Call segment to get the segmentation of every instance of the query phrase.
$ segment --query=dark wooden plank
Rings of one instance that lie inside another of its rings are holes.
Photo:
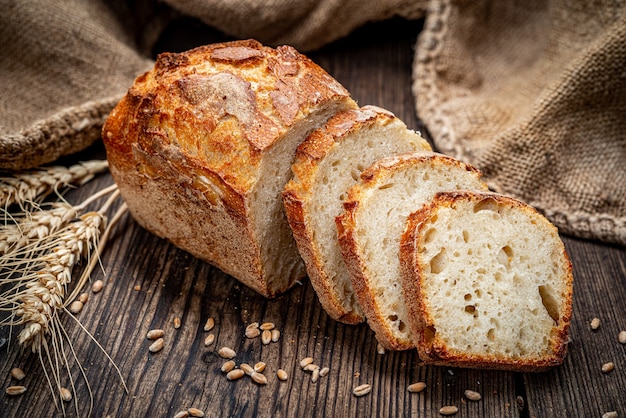
[[[97,270],[92,277],[106,280],[105,290],[92,296],[78,318],[118,365],[129,389],[126,393],[114,368],[87,335],[68,318],[64,322],[93,391],[95,417],[173,416],[177,411],[192,406],[205,410],[207,416],[338,417],[378,416],[383,417],[437,417],[441,405],[456,404],[464,417],[597,416],[608,410],[624,411],[624,349],[615,342],[618,330],[626,328],[626,314],[623,308],[625,249],[566,238],[566,243],[574,262],[576,278],[575,312],[570,355],[563,366],[549,373],[527,374],[422,366],[414,351],[377,354],[375,338],[366,325],[348,326],[333,321],[324,314],[311,287],[306,281],[274,300],[266,300],[228,276],[143,230],[128,216],[119,225],[101,261],[107,273]],[[348,38],[309,55],[348,88],[360,104],[374,104],[392,110],[412,128],[423,130],[414,113],[410,88],[413,47],[421,23],[393,22],[367,26]],[[16,365],[25,369],[28,392],[16,398],[3,397],[0,403],[0,416],[57,417],[37,356],[21,353],[13,340],[11,350],[0,348],[0,378],[4,388],[10,384],[9,370]],[[218,369],[224,361],[215,354],[223,344],[237,349],[237,362],[267,362],[268,386],[261,387],[246,379],[229,383]],[[279,342],[263,346],[258,338],[250,341],[244,337],[245,326],[254,321],[272,321],[283,334]],[[320,366],[329,366],[331,373],[314,384],[297,363],[311,355]],[[150,355],[145,334],[150,328],[165,328],[167,342],[162,352]],[[113,180],[107,174],[68,195],[76,201]],[[205,348],[203,322],[210,316],[216,319],[215,344]],[[84,380],[77,380],[81,411],[88,409],[89,396]],[[609,352],[618,369],[605,376],[597,368]],[[351,389],[362,383],[371,383],[374,391],[366,397],[355,398]],[[426,381],[429,387],[421,394],[409,394],[405,387],[416,381]],[[478,390],[484,397],[480,402],[463,401],[464,389]],[[589,332],[588,323],[594,315],[604,321],[597,333]],[[278,367],[288,371],[289,381],[280,383],[274,375]],[[94,147],[85,155],[103,157],[102,148]],[[173,329],[173,318],[181,317],[181,329]],[[77,366],[73,362],[72,373],[79,377]],[[518,397],[526,406],[518,409]],[[76,416],[69,404],[68,416]],[[6,337],[8,330],[3,328],[0,335]]]

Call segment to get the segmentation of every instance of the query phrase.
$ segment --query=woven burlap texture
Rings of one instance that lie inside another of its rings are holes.
[[[493,189],[519,198],[541,209],[562,231],[578,236],[626,244],[626,140],[625,133],[626,74],[624,2],[599,1],[594,3],[556,1],[505,2],[491,1],[329,0],[274,0],[266,2],[251,0],[142,0],[134,2],[95,0],[35,0],[27,2],[12,0],[0,6],[0,88],[0,169],[21,169],[51,162],[60,156],[80,150],[98,139],[104,118],[137,76],[153,64],[148,52],[164,26],[177,13],[191,15],[236,38],[254,37],[269,45],[290,44],[305,52],[341,38],[365,23],[397,16],[416,18],[426,15],[425,27],[417,43],[413,87],[418,115],[426,124],[438,150],[478,166]]]
[[[414,67],[414,91],[419,115],[428,127],[439,150],[475,165],[481,169],[489,185],[496,191],[514,196],[542,210],[564,233],[626,244],[626,3],[612,1],[580,2],[536,0],[503,2],[480,0],[476,1],[438,1],[432,3],[419,39]]]

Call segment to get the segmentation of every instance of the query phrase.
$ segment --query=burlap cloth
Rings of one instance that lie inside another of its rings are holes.
[[[100,0],[2,0],[0,8],[0,169],[17,170],[51,162],[59,157],[82,149],[98,139],[104,118],[138,75],[153,64],[148,52],[169,20],[182,13],[193,16],[229,35],[241,38],[253,37],[269,45],[290,44],[304,52],[324,46],[368,22],[400,16],[410,19],[425,18],[425,24],[417,43],[413,87],[417,114],[426,125],[438,150],[480,167],[492,189],[521,199],[542,210],[564,233],[626,245],[626,2],[613,0],[584,1],[546,0],[514,1],[482,0],[473,1],[383,0],[165,0],[112,1]]]

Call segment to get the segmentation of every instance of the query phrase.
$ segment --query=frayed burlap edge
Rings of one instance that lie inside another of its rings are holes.
[[[16,134],[6,134],[0,136],[0,169],[11,170],[19,170],[32,168],[49,163],[63,156],[80,151],[84,149],[100,138],[103,124],[107,116],[123,96],[119,95],[95,101],[90,101],[78,106],[70,107],[46,119],[41,120],[35,123],[30,127]]]
[[[437,104],[441,102],[442,96],[435,83],[437,58],[442,49],[442,41],[445,37],[451,6],[449,0],[438,2],[431,2],[431,6],[428,11],[423,30],[418,40],[413,68],[414,74],[412,89],[418,115],[428,128],[439,151],[464,161],[471,162],[471,152],[465,149],[455,136],[455,132],[448,117],[438,109]],[[587,239],[594,239],[626,246],[626,218],[607,214],[592,213],[581,211],[569,212],[544,206],[541,202],[528,202],[547,217],[558,229],[561,233]],[[485,180],[491,189],[499,193],[504,193],[517,197],[487,177]]]

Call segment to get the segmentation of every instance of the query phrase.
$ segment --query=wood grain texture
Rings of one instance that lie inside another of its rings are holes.
[[[93,415],[97,417],[172,417],[177,411],[196,406],[211,417],[438,417],[441,405],[457,405],[461,417],[599,417],[607,410],[626,414],[625,347],[617,342],[617,333],[626,327],[626,249],[568,238],[563,238],[574,264],[575,290],[570,352],[564,365],[547,373],[528,374],[422,366],[415,351],[377,353],[376,340],[367,325],[349,326],[333,321],[324,314],[308,281],[273,300],[266,300],[223,273],[143,230],[127,215],[119,225],[102,258],[103,270],[95,271],[91,280],[103,279],[106,285],[101,293],[93,294],[78,317],[86,330],[90,332],[117,364],[129,389],[126,393],[114,368],[93,341],[69,317],[63,320],[93,392]],[[413,47],[421,23],[394,21],[370,26],[310,56],[349,89],[361,105],[374,104],[392,111],[414,129],[423,129],[414,114],[410,84]],[[19,397],[0,396],[0,417],[59,417],[63,414],[55,408],[37,356],[19,351],[14,340],[0,348],[0,380],[4,388],[15,383],[8,374],[12,367],[21,367],[27,375],[23,383],[29,390]],[[222,345],[237,350],[236,363],[266,361],[268,385],[259,386],[246,377],[238,381],[227,381],[220,369],[225,360],[216,355]],[[247,339],[244,335],[246,325],[253,322],[273,321],[282,334],[279,342],[262,345],[260,338]],[[330,374],[312,383],[310,374],[301,370],[298,362],[310,355],[317,365],[330,367]],[[145,333],[154,328],[165,329],[165,348],[151,355]],[[106,175],[68,195],[74,202],[113,181]],[[80,411],[87,412],[90,398],[84,379],[77,379]],[[206,318],[215,318],[214,344],[204,347]],[[364,383],[372,384],[371,394],[358,398],[351,393],[354,387]],[[407,385],[422,380],[428,385],[423,393],[407,393]],[[463,398],[465,388],[481,392],[481,400],[473,403]],[[98,145],[77,157],[103,157],[103,149]],[[601,363],[613,360],[617,369],[606,375],[600,371]],[[603,323],[595,333],[589,329],[589,322],[597,315]],[[290,375],[286,382],[279,381],[275,374],[280,367]],[[224,40],[218,34],[202,37],[203,42]],[[67,416],[76,416],[72,404],[66,404]],[[0,338],[9,338],[9,329],[0,328]],[[181,318],[181,327],[174,330],[173,319]],[[182,35],[173,29],[167,33],[174,38]],[[72,373],[79,377],[78,367],[73,363]],[[177,45],[172,40],[159,45]]]

